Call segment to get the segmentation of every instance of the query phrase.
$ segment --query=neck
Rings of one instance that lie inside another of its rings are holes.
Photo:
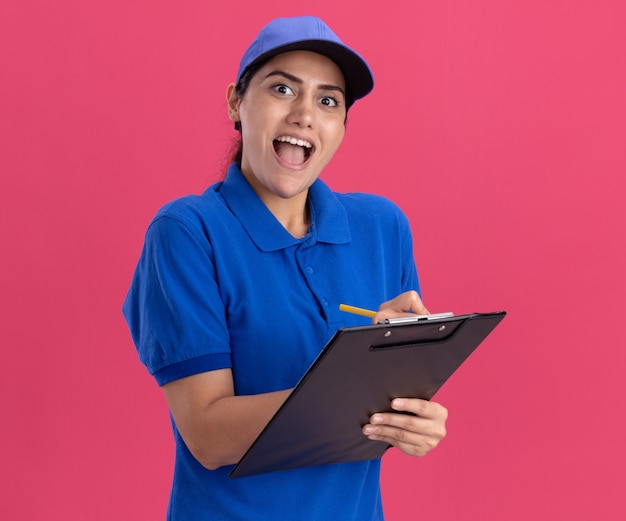
[[[274,209],[270,208],[270,210],[277,219],[291,235],[297,238],[302,238],[307,234],[310,222],[310,213],[307,199],[304,200],[304,205],[297,208],[285,209],[287,208]]]
[[[310,222],[310,217],[308,201],[309,187],[290,197],[283,197],[264,188],[253,175],[247,175],[242,165],[241,171],[242,173],[258,196],[268,209],[290,234],[299,238],[306,235]]]

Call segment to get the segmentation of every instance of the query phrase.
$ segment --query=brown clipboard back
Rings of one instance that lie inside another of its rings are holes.
[[[502,312],[479,313],[401,324],[380,324],[339,329],[331,339],[291,393],[232,471],[229,477],[234,478],[316,465],[377,459],[390,447],[384,442],[370,440],[360,431],[374,412],[390,411],[390,401],[396,397],[415,397],[430,400],[445,382],[507,314]]]

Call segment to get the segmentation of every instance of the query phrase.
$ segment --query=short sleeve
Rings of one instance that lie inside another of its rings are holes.
[[[185,220],[178,216],[157,215],[147,230],[144,246],[130,288],[123,306],[123,311],[141,361],[161,385],[173,380],[206,371],[231,367],[230,340],[226,324],[224,307],[216,280],[211,244],[201,225],[190,219]]]

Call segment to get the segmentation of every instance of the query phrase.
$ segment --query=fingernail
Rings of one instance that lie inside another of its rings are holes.
[[[381,415],[376,414],[374,415],[373,415],[371,419],[371,423],[382,423],[383,419]]]
[[[394,399],[392,405],[393,407],[400,408],[404,406],[404,400],[400,399]]]
[[[375,427],[371,426],[366,426],[364,429],[364,434],[369,435],[369,434],[373,434],[375,431],[376,430]]]

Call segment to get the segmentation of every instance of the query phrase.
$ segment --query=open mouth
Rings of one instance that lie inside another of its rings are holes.
[[[284,162],[295,165],[300,165],[305,163],[311,156],[314,150],[313,145],[307,141],[289,136],[280,136],[273,141],[274,150],[279,158],[280,157]]]

